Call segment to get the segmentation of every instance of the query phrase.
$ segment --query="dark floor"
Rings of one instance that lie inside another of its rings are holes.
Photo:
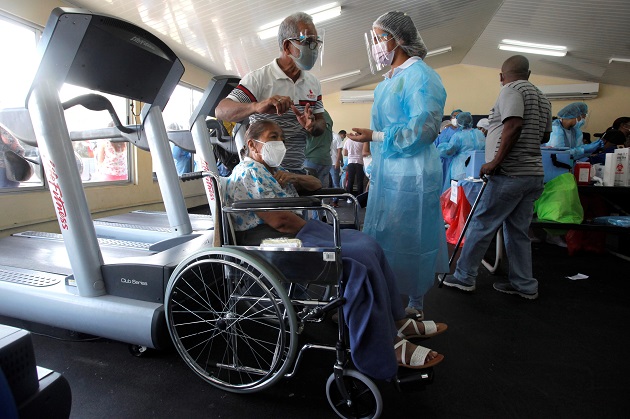
[[[540,299],[532,301],[494,291],[491,283],[499,277],[489,275],[483,268],[473,295],[435,286],[426,298],[425,308],[429,318],[449,324],[447,333],[424,342],[426,346],[445,354],[445,361],[436,367],[434,382],[423,391],[399,393],[388,383],[379,383],[385,402],[385,418],[626,418],[630,413],[630,362],[624,358],[630,344],[627,322],[630,317],[630,263],[611,255],[582,254],[569,257],[565,249],[543,243],[533,245],[534,272],[540,283]],[[321,418],[334,416],[326,400],[325,383],[332,370],[332,354],[312,352],[294,376],[261,393],[240,395],[223,392],[203,382],[173,353],[157,353],[145,358],[131,357],[125,344],[104,340],[77,341],[69,335],[58,335],[66,341],[35,334],[33,338],[38,365],[63,373],[71,385],[73,400],[71,418]],[[589,275],[588,279],[573,281],[565,277],[579,273]]]

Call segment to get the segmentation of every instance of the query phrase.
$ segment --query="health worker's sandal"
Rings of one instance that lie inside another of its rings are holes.
[[[406,360],[406,346],[409,341],[403,339],[394,345],[395,350],[402,345],[401,363],[400,361],[397,366],[412,369],[423,369],[432,367],[438,364],[444,360],[444,356],[441,354],[437,354],[433,359],[426,361],[427,357],[431,351],[430,349],[417,345],[408,363]]]
[[[436,323],[433,321],[420,321],[424,326],[424,333],[421,333],[418,327],[419,322],[413,319],[407,319],[403,326],[399,328],[397,333],[398,337],[405,339],[422,338],[430,338],[438,335],[446,331],[448,327],[445,323]],[[415,333],[408,333],[406,334],[402,332],[411,324],[412,325]]]

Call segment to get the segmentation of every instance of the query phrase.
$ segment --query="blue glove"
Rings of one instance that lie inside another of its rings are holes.
[[[591,144],[587,144],[583,146],[583,147],[585,154],[591,154],[603,147],[604,143],[601,139],[599,139]]]

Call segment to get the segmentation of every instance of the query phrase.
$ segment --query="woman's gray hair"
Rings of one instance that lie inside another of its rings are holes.
[[[300,35],[298,26],[300,22],[304,23],[308,25],[314,25],[312,18],[309,14],[302,12],[297,12],[292,14],[283,20],[279,27],[278,34],[278,42],[280,50],[284,49],[283,48],[283,43],[285,39],[296,38]]]
[[[254,140],[260,138],[263,132],[267,130],[269,125],[278,125],[276,122],[270,119],[262,119],[254,122],[248,127],[245,133],[245,144],[239,152],[242,158],[249,157],[249,149],[247,145],[247,140]]]

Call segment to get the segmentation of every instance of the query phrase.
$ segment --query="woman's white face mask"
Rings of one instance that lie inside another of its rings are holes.
[[[258,140],[253,141],[263,144],[261,151],[262,158],[266,164],[270,167],[279,167],[286,153],[286,148],[283,141],[271,141],[265,142]]]

